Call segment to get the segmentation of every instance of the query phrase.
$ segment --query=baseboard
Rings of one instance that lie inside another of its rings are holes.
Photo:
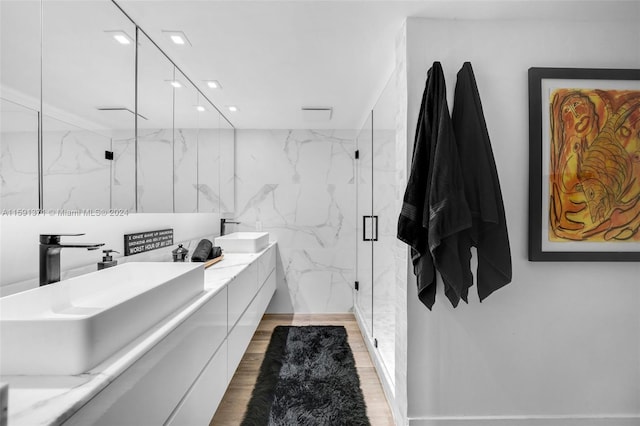
[[[409,418],[409,426],[638,426],[640,423],[640,415],[618,415],[586,416],[574,415],[552,416],[533,415],[531,416],[450,416],[419,418]]]

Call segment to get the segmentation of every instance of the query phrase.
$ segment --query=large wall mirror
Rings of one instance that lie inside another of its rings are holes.
[[[174,100],[176,88],[175,67],[153,43],[148,37],[139,31],[138,36],[138,71],[140,76],[146,76],[138,80],[138,126],[137,130],[138,150],[137,178],[138,212],[155,212],[164,213],[173,211],[173,128]]]
[[[3,209],[13,209],[18,208],[35,209],[39,207],[38,143],[39,139],[40,85],[40,1],[0,1],[0,112],[1,116],[0,137],[0,195]]]
[[[107,209],[125,209],[131,212],[232,212],[234,207],[234,151],[235,129],[148,36],[132,22],[109,0],[88,2],[3,0],[0,4],[2,55],[0,110],[2,117],[2,148],[0,152],[1,201],[4,209],[42,208],[48,210]]]
[[[135,26],[109,2],[43,1],[42,6],[42,90],[43,192],[45,209],[108,209],[112,207],[111,185],[112,162],[105,158],[105,152],[112,151],[112,138],[129,139],[133,137],[135,91],[135,43],[121,44],[113,36],[117,30],[131,38],[135,33]]]

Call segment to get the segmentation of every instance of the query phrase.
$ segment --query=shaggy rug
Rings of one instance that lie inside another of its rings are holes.
[[[353,426],[370,424],[366,414],[366,408],[352,352],[348,344],[346,329],[341,326],[277,326],[273,333],[255,386],[242,425],[247,426],[269,425],[276,426],[348,425]]]

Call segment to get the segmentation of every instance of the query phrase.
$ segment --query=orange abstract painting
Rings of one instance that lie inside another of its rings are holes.
[[[563,88],[552,90],[550,105],[550,122],[549,227],[549,240],[555,242],[569,241],[600,242],[640,242],[640,91],[617,90],[577,89]]]

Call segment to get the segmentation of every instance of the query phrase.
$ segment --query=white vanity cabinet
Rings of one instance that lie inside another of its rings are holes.
[[[231,331],[250,304],[256,294],[258,287],[257,260],[244,270],[243,273],[237,276],[229,282],[227,286],[228,292],[228,316],[227,327],[229,333]]]
[[[223,289],[152,348],[70,418],[65,425],[160,425],[164,423],[189,389],[204,367],[216,352],[225,348],[220,346],[226,341],[226,321],[227,289]]]
[[[72,416],[65,425],[190,425],[207,425],[213,416],[267,306],[275,291],[275,245],[273,244],[192,314]]]
[[[275,271],[273,271],[261,285],[261,287],[256,296],[235,325],[230,331],[228,337],[228,370],[227,377],[230,382],[246,350],[276,288]]]

